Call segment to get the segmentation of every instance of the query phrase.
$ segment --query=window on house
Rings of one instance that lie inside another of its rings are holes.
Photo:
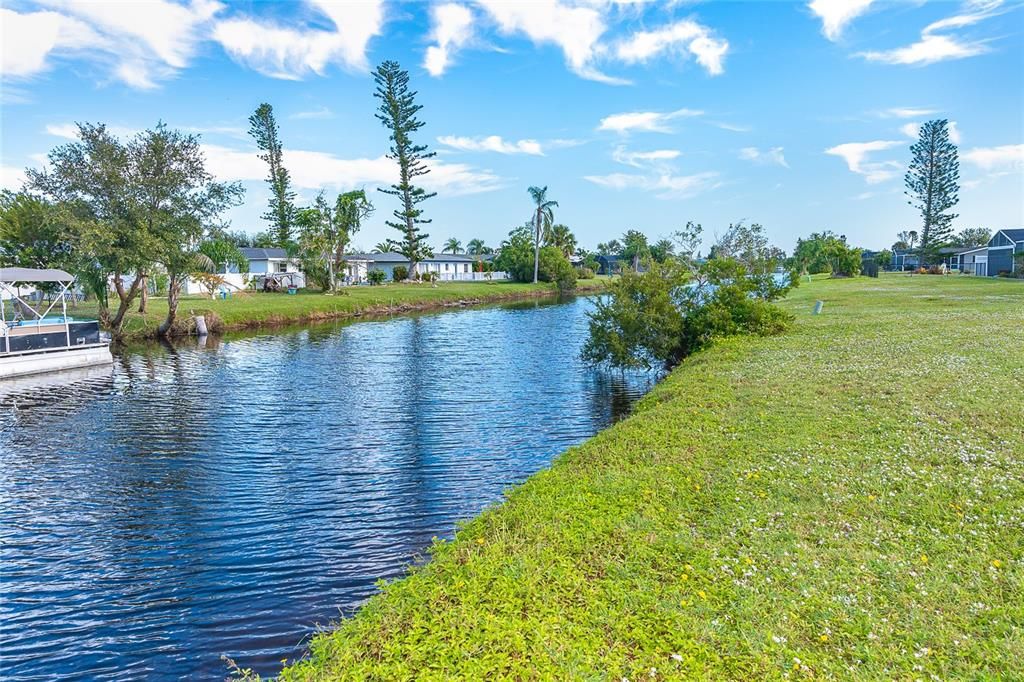
[[[445,272],[448,272],[449,270],[449,264],[447,263],[445,263],[444,268],[445,268]]]
[[[288,271],[287,262],[281,261],[283,262],[279,262],[277,268],[277,272],[282,273],[284,273]]]
[[[468,264],[464,264],[464,268],[463,272],[466,273],[470,272],[469,271],[469,264],[467,263]]]

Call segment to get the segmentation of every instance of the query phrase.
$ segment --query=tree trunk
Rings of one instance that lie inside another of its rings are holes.
[[[148,296],[148,275],[140,272],[139,277],[141,281],[140,302],[138,312],[143,314],[147,312]]]
[[[119,300],[118,310],[113,318],[109,320],[108,326],[115,337],[120,335],[124,317],[138,292],[140,283],[140,279],[136,277],[128,291],[124,290],[122,278],[120,273],[115,273],[114,281],[115,287]]]
[[[539,264],[540,236],[540,223],[541,217],[539,209],[535,218],[535,251],[534,268],[533,283],[538,284]]]
[[[334,258],[329,256],[327,259],[328,265],[328,269],[329,285],[328,289],[329,293],[334,293],[336,288],[335,279]]]
[[[173,329],[176,317],[179,295],[180,282],[178,273],[170,273],[168,291],[168,313],[166,319],[161,324],[158,329],[158,335],[163,336],[168,336]]]

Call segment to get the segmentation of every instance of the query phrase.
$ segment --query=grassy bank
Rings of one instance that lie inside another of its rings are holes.
[[[179,315],[183,320],[195,314],[213,314],[217,331],[238,330],[298,323],[313,322],[364,315],[398,313],[457,305],[489,303],[557,294],[554,285],[545,283],[535,285],[509,282],[438,282],[436,287],[426,284],[390,284],[383,286],[362,286],[345,288],[341,293],[329,296],[318,292],[304,291],[292,296],[281,293],[237,293],[225,300],[194,296],[184,297],[179,304]],[[158,326],[168,314],[166,298],[150,298],[147,314],[136,313],[137,302],[124,322],[125,341],[155,337]],[[579,280],[577,291],[583,293],[603,288],[605,279]],[[76,317],[96,317],[96,304],[85,303],[70,311]]]
[[[794,329],[784,337],[729,339],[689,359],[642,401],[634,415],[569,452],[462,529],[453,541],[434,544],[432,561],[384,590],[337,630],[314,639],[310,658],[283,671],[283,680],[354,679],[810,679],[1021,679],[1024,672],[1024,283],[986,279],[893,276],[807,283],[782,303],[798,316]],[[825,300],[824,315],[810,315],[814,300]]]

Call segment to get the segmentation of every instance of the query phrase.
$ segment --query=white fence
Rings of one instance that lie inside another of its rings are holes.
[[[509,279],[507,272],[472,272],[470,273],[436,273],[438,281],[492,281],[505,280]]]

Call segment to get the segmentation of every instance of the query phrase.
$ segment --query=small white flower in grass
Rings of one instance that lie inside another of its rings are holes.
[[[682,662],[683,658],[680,654],[674,653],[673,652],[670,656],[671,659],[677,662]]]

